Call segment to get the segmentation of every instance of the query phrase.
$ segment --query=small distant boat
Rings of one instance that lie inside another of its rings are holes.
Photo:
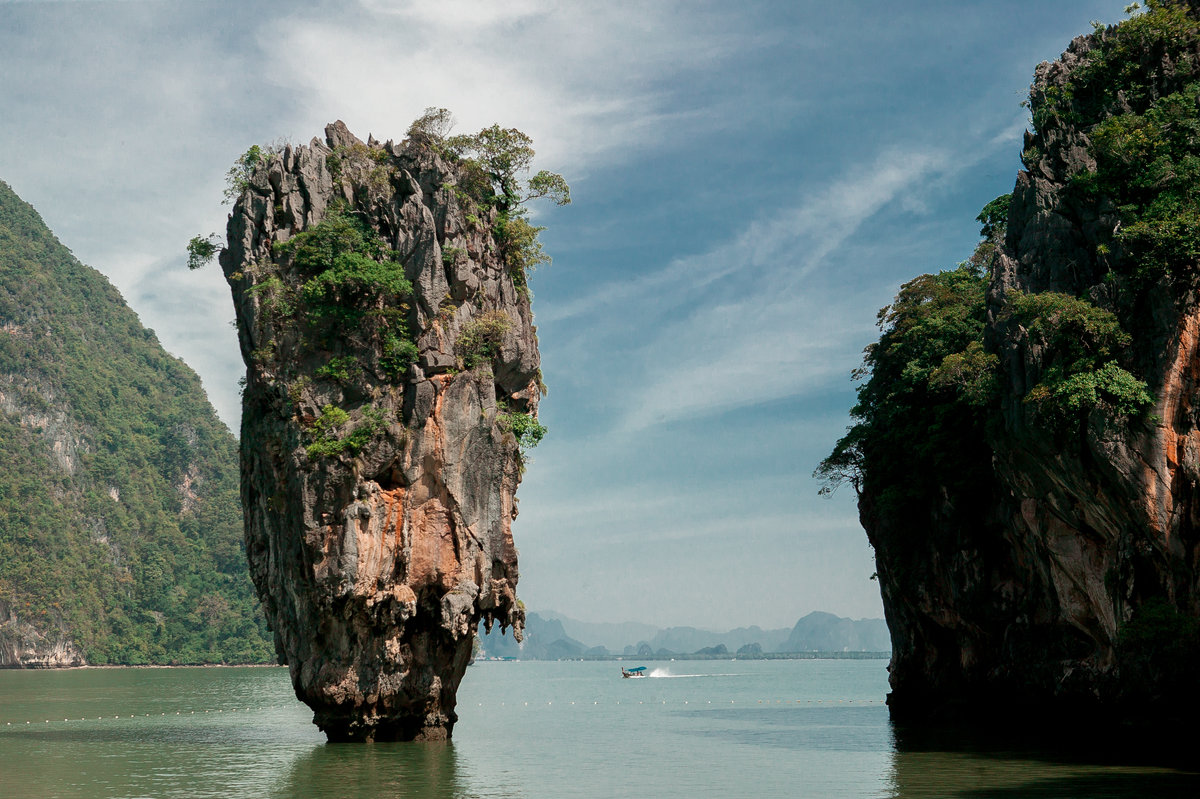
[[[623,678],[643,678],[647,676],[645,672],[647,667],[641,666],[626,670],[626,669],[622,667],[622,674]]]

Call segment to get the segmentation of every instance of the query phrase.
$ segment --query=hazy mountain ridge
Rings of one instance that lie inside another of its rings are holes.
[[[586,657],[622,656],[719,655],[726,653],[733,655],[742,650],[743,655],[810,652],[888,652],[891,647],[887,627],[882,619],[855,620],[817,611],[804,616],[793,627],[767,630],[754,626],[719,632],[690,627],[659,628],[639,623],[601,623],[581,622],[551,611],[541,613],[527,612],[524,644],[519,644],[511,637],[495,631],[489,634],[480,627],[480,657],[512,657],[537,660]]]

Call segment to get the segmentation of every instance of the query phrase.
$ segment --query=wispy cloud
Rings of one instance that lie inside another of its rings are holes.
[[[623,280],[604,285],[587,295],[539,311],[539,320],[551,323],[604,310],[609,306],[637,297],[660,296],[659,287],[672,286],[670,301],[683,304],[713,284],[735,274],[748,282],[764,284],[763,291],[777,297],[781,282],[798,282],[857,230],[862,223],[906,188],[911,191],[921,173],[943,173],[949,164],[944,154],[924,151],[899,152],[893,150],[878,156],[869,167],[860,167],[791,206],[748,224],[738,235],[706,252],[674,259],[665,266],[634,280]]]
[[[864,290],[879,289],[888,279],[872,268],[856,268],[860,285],[826,275],[835,261],[846,270],[845,250],[851,243],[861,247],[864,225],[889,205],[916,216],[926,213],[924,196],[944,189],[955,175],[1020,134],[1015,126],[1006,126],[980,142],[972,141],[960,151],[889,147],[785,208],[747,224],[742,231],[706,252],[679,258],[640,278],[606,283],[587,295],[540,312],[540,321],[561,327],[569,320],[619,312],[623,318],[636,318],[638,307],[651,333],[627,359],[636,375],[622,398],[623,413],[614,420],[614,431],[632,434],[654,425],[719,413],[825,389],[845,377],[872,331],[874,302],[864,303]],[[665,312],[673,307],[683,310],[677,317]]]
[[[870,317],[851,310],[862,302],[860,296],[836,296],[819,285],[806,289],[808,278],[876,212],[951,167],[946,154],[919,150],[906,152],[890,151],[768,219],[753,222],[733,240],[705,253],[672,263],[634,288],[645,292],[648,283],[677,282],[683,289],[675,299],[693,308],[684,317],[659,328],[640,356],[644,379],[639,382],[616,428],[628,433],[666,422],[734,409],[824,387],[846,375],[845,356],[870,328]],[[569,310],[574,313],[586,313],[629,294],[627,289],[610,287]]]

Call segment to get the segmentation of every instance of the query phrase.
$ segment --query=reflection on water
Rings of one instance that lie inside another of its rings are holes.
[[[445,741],[418,744],[384,743],[365,746],[356,744],[330,744],[319,746],[295,760],[286,778],[270,795],[280,799],[304,796],[314,799],[388,799],[395,796],[410,799],[451,799],[468,794],[459,780],[454,745]]]
[[[1200,773],[1195,772],[1196,757],[1189,753],[1181,760],[1181,752],[1148,745],[1145,739],[1120,738],[1085,730],[1038,730],[1031,724],[1022,729],[1011,727],[995,731],[958,727],[927,729],[893,726],[892,798],[897,799],[932,799],[937,796],[964,799],[1050,799],[1141,799],[1146,796],[1167,799],[1194,799],[1200,795]],[[1193,740],[1189,734],[1181,742]]]

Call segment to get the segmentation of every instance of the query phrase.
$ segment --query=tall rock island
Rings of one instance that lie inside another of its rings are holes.
[[[431,109],[400,144],[358,140],[338,121],[306,146],[250,150],[231,171],[231,194],[237,196],[220,262],[231,289],[246,370],[241,441],[245,530],[250,570],[299,698],[315,709],[314,722],[334,741],[448,739],[455,721],[455,693],[470,659],[478,622],[522,630],[523,610],[516,598],[517,554],[511,534],[524,447],[535,443],[544,431],[535,419],[543,385],[525,272],[544,257],[521,203],[538,195],[568,201],[560,176],[541,172],[525,185],[516,178],[534,154],[522,133],[493,127],[475,136],[446,137],[448,114]]]
[[[848,480],[858,489],[861,520],[876,551],[879,579],[893,643],[890,706],[898,719],[970,717],[992,721],[1020,710],[1092,719],[1185,721],[1200,705],[1194,670],[1200,659],[1200,27],[1195,3],[1159,1],[1120,24],[1076,39],[1058,61],[1038,66],[1029,98],[1034,130],[1027,135],[1015,191],[989,204],[979,216],[984,239],[972,259],[957,269],[911,280],[880,316],[881,339],[868,350],[854,425],[817,472],[835,485]]]

